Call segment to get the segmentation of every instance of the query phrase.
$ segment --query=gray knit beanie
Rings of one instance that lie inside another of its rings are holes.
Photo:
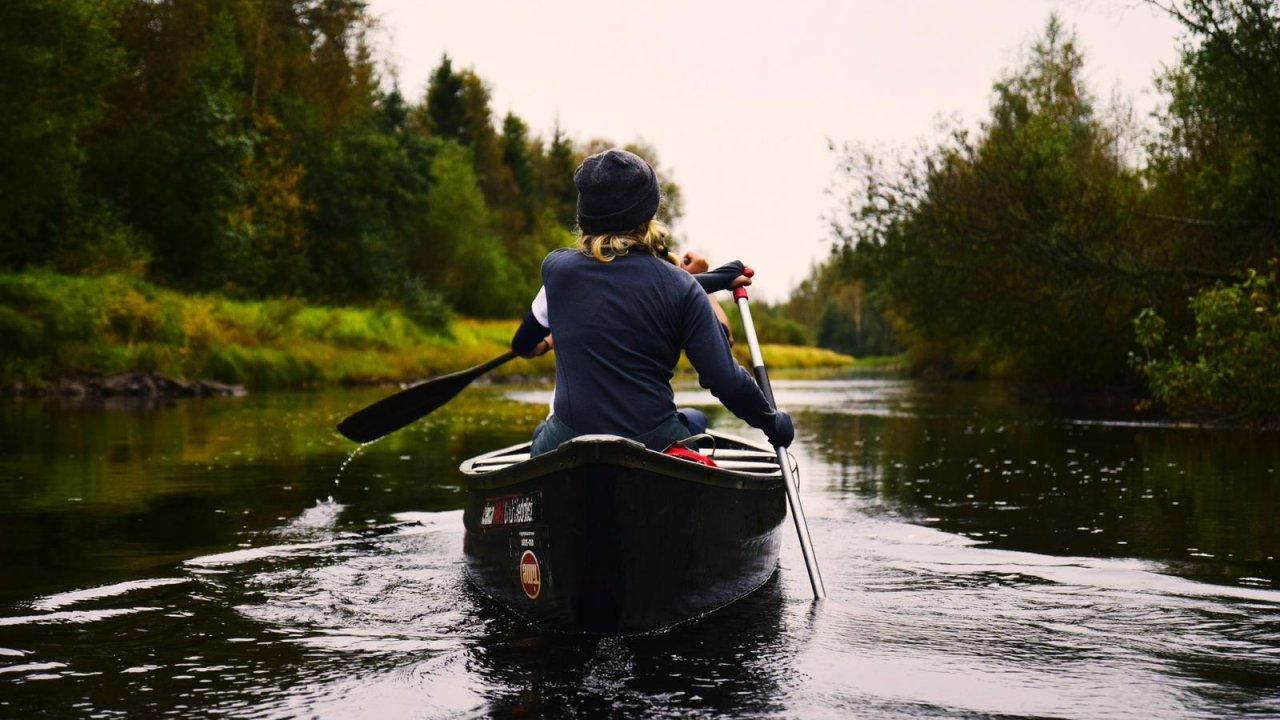
[[[602,234],[632,230],[654,217],[659,206],[660,198],[659,185],[653,168],[642,158],[625,150],[612,149],[586,158],[574,173],[574,182],[578,191],[577,214],[578,226],[586,234]]]

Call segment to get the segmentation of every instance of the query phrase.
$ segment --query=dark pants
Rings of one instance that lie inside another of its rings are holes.
[[[630,438],[652,450],[661,452],[674,443],[707,431],[707,417],[700,411],[692,409],[680,409],[672,417],[655,428],[643,434]],[[542,422],[534,431],[530,456],[535,456],[556,450],[560,444],[582,434],[569,427],[553,415]]]

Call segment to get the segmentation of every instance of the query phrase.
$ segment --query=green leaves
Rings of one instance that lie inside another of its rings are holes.
[[[990,118],[975,134],[959,131],[892,168],[856,148],[846,149],[847,214],[836,223],[850,272],[867,283],[878,306],[899,324],[900,338],[920,349],[916,356],[960,372],[974,371],[1069,384],[1106,383],[1124,379],[1130,319],[1143,300],[1142,287],[1132,284],[1133,267],[1139,263],[1142,239],[1130,230],[1140,180],[1118,154],[1115,141],[1120,131],[1098,119],[1082,78],[1084,63],[1073,38],[1054,17],[1018,65],[995,84]],[[824,337],[838,336],[837,317],[828,313]]]
[[[15,0],[0,3],[0,116],[4,131],[0,133],[0,265],[35,262],[56,249],[60,227],[79,205],[80,177],[85,158],[84,133],[104,114],[106,86],[120,76],[122,54],[111,38],[114,21],[111,10],[116,4],[93,0]]]
[[[1167,6],[1189,31],[1179,63],[1158,82],[1170,99],[1145,165],[1138,164],[1124,106],[1100,111],[1084,84],[1086,69],[1074,37],[1053,17],[1019,63],[995,82],[990,117],[974,132],[958,128],[936,143],[896,163],[847,146],[840,163],[845,201],[835,223],[838,245],[832,256],[796,294],[791,304],[817,317],[814,286],[826,295],[862,284],[915,362],[948,372],[974,372],[1054,385],[1093,389],[1145,382],[1153,395],[1179,414],[1256,413],[1280,407],[1271,391],[1280,370],[1272,327],[1273,274],[1245,272],[1280,256],[1280,36],[1280,7],[1268,0],[1176,0]],[[856,318],[823,312],[824,339],[864,326]]]
[[[549,250],[569,243],[576,196],[571,176],[585,149],[556,128],[545,142],[512,113],[496,129],[489,86],[473,69],[458,69],[444,56],[419,103],[410,103],[386,81],[368,42],[375,22],[363,0],[15,0],[0,4],[0,111],[6,131],[0,138],[0,267],[50,266],[78,273],[131,272],[166,285],[239,297],[298,296],[312,300],[402,305],[425,327],[444,328],[453,306],[463,314],[520,315],[540,284],[539,263]],[[668,194],[678,200],[678,186],[664,176]]]
[[[1157,347],[1163,339],[1163,319],[1148,309],[1135,320],[1139,343],[1152,354],[1136,365],[1148,382],[1155,399],[1177,415],[1263,422],[1276,420],[1280,402],[1280,296],[1277,285],[1277,263],[1273,262],[1264,274],[1250,268],[1242,281],[1212,286],[1197,293],[1190,302],[1195,328],[1193,335],[1178,345],[1162,351]]]

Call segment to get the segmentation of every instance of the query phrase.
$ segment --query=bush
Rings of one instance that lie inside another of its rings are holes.
[[[504,352],[515,327],[514,321],[451,320],[436,296],[421,288],[416,318],[395,307],[308,306],[295,298],[240,302],[216,295],[186,294],[160,288],[128,276],[77,277],[31,270],[19,273],[0,273],[0,383],[43,383],[78,374],[112,374],[130,371],[154,371],[184,379],[209,379],[245,384],[254,389],[312,386],[327,382],[375,382],[430,376],[476,364]],[[548,373],[553,366],[553,357],[530,363],[513,363],[501,373]],[[423,325],[443,327],[441,331],[427,330]]]
[[[427,288],[420,278],[412,277],[404,283],[400,297],[405,315],[425,331],[435,333],[442,333],[447,331],[453,319],[452,309],[442,295]]]
[[[758,300],[751,303],[751,311],[758,338],[761,343],[803,346],[813,344],[806,327],[784,315],[782,305],[772,305]],[[737,307],[732,303],[722,302],[721,306],[729,318],[735,342],[745,343],[745,334]]]
[[[42,347],[44,335],[42,325],[11,308],[0,305],[0,358],[19,357],[38,351]]]
[[[1143,310],[1134,320],[1135,334],[1145,356],[1132,360],[1146,380],[1153,397],[1175,415],[1240,419],[1263,422],[1280,419],[1280,292],[1277,288],[1277,262],[1273,262],[1267,274],[1249,270],[1245,280],[1235,284],[1220,284],[1201,291],[1189,301],[1197,329],[1181,349],[1171,345],[1165,347],[1165,321],[1152,309]]]

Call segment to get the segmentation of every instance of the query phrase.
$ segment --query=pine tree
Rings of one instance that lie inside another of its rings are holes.
[[[527,224],[533,224],[536,204],[539,200],[534,181],[534,171],[528,141],[528,126],[515,114],[509,112],[504,119],[501,141],[502,162],[510,172],[519,195],[520,208],[525,215]]]
[[[578,162],[572,142],[563,132],[557,119],[553,130],[552,141],[548,150],[545,177],[548,205],[559,223],[567,227],[573,227],[576,223],[576,213],[577,193],[572,177]]]
[[[451,59],[445,54],[429,80],[425,103],[420,114],[422,127],[428,134],[442,138],[463,141],[467,128],[467,110],[463,95],[464,84],[462,75],[454,72]]]

